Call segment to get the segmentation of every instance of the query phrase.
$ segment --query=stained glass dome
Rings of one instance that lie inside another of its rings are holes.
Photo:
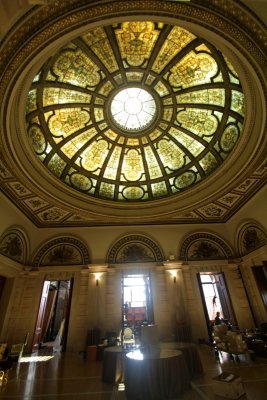
[[[113,201],[130,202],[155,200],[177,195],[202,181],[220,167],[234,148],[241,134],[244,120],[244,97],[238,75],[230,61],[216,47],[182,27],[149,21],[132,21],[94,28],[65,45],[45,63],[34,79],[28,94],[26,116],[28,136],[34,152],[43,164],[52,174],[70,187],[88,196]]]

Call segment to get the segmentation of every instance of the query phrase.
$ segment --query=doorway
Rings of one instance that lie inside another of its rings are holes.
[[[136,339],[140,338],[141,326],[145,325],[154,324],[153,300],[152,302],[151,283],[150,274],[128,274],[124,273],[122,277],[122,328],[129,327],[133,330]]]
[[[72,288],[73,280],[61,280],[59,281],[45,281],[43,287],[34,335],[32,350],[34,350],[49,347],[56,351],[66,351],[67,336],[71,299]]]
[[[1,301],[2,293],[3,293],[6,280],[6,278],[2,276],[0,276],[0,299]]]
[[[199,273],[198,278],[199,286],[207,324],[209,335],[210,340],[212,340],[212,327],[216,314],[216,312],[220,312],[220,316],[225,322],[232,330],[236,330],[237,324],[228,290],[225,279],[224,274],[220,272],[221,273]]]

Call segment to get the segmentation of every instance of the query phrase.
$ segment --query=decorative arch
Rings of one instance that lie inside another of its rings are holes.
[[[20,263],[20,264],[24,265],[28,262],[29,246],[29,241],[27,236],[25,232],[22,228],[18,227],[10,227],[4,232],[0,238],[0,254],[1,254]]]
[[[109,264],[114,263],[118,264],[121,263],[158,262],[162,262],[164,258],[161,250],[158,244],[157,245],[154,241],[143,235],[136,234],[126,236],[118,240],[112,247],[109,252],[107,257],[107,261]]]
[[[64,236],[60,236],[60,237],[52,239],[48,241],[39,248],[36,252],[32,264],[34,268],[45,266],[68,265],[82,265],[90,263],[90,258],[87,246],[79,239],[74,237]]]
[[[267,244],[267,234],[265,230],[258,222],[254,221],[248,221],[242,224],[237,234],[237,245],[239,256],[243,256]]]
[[[234,258],[233,253],[229,245],[222,239],[215,235],[203,232],[193,234],[186,238],[182,244],[180,252],[180,260],[208,260],[229,259]]]

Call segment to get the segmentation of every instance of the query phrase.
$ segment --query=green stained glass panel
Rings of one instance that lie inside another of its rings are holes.
[[[37,74],[36,75],[33,80],[33,82],[38,82],[40,78],[40,72]]]
[[[100,88],[99,89],[99,94],[101,94],[105,96],[109,96],[108,95],[114,87],[112,83],[111,82],[107,82]]]
[[[132,66],[139,66],[144,63],[144,61],[150,57],[153,48],[157,40],[159,34],[159,30],[154,29],[154,23],[150,21],[131,21],[122,23],[120,28],[115,30],[118,45],[122,58],[126,59],[128,64]]]
[[[152,141],[157,139],[157,138],[161,136],[162,132],[159,130],[155,130],[151,133],[149,134],[150,138]]]
[[[225,90],[223,89],[213,89],[211,88],[207,90],[200,90],[202,91],[197,90],[189,93],[179,95],[178,94],[176,98],[179,105],[179,103],[206,104],[217,105],[223,107],[225,103]]]
[[[108,199],[112,199],[114,198],[115,186],[114,184],[106,183],[107,182],[102,182],[100,186],[100,188],[99,192],[100,196]]]
[[[196,176],[192,171],[188,171],[178,176],[175,180],[175,186],[180,190],[184,189],[191,185],[195,182]]]
[[[216,159],[213,154],[209,152],[200,160],[200,164],[202,168],[206,175],[208,175],[216,169],[218,165],[218,163]]]
[[[43,133],[41,129],[38,125],[32,125],[29,130],[29,138],[34,150],[37,154],[40,154],[44,152],[46,147],[46,141]]]
[[[120,85],[123,83],[123,79],[121,74],[114,76],[114,78],[117,84]]]
[[[150,147],[147,146],[144,148],[145,152],[145,158],[147,165],[150,177],[150,179],[154,179],[158,178],[162,176],[162,172],[158,163],[158,161],[154,153]]]
[[[108,145],[107,141],[103,140],[99,140],[99,141],[92,142],[83,152],[81,155],[81,164],[84,169],[88,171],[91,171],[98,174],[100,169],[103,165],[105,161],[106,157],[108,153]]]
[[[140,154],[137,150],[133,149],[131,149],[124,155],[123,159],[121,175],[121,178],[126,180],[129,181],[139,181],[144,173],[143,161],[142,158]]]
[[[104,119],[104,110],[100,108],[95,108],[94,111],[95,121],[98,122],[103,121]]]
[[[216,117],[212,115],[212,111],[208,110],[200,109],[194,108],[196,109],[189,108],[184,111],[180,111],[177,115],[177,120],[181,125],[184,128],[192,132],[196,135],[201,137],[206,136],[210,136],[214,134],[218,126],[218,121]]]
[[[163,44],[159,50],[158,55],[151,69],[159,74],[167,64],[171,62],[176,55],[188,44],[196,37],[193,34],[186,30],[180,27],[174,26],[170,33]]]
[[[234,111],[238,112],[240,115],[244,116],[245,113],[244,94],[238,91],[232,91],[231,109]]]
[[[155,89],[159,95],[160,96],[165,96],[169,94],[169,90],[167,88],[162,82],[158,82],[155,86]]]
[[[80,134],[76,136],[61,147],[61,151],[70,159],[74,157],[76,153],[80,151],[88,142],[95,135],[95,131],[96,130],[92,129],[89,131],[87,131]]]
[[[90,120],[90,116],[87,111],[75,108],[65,109],[55,110],[53,115],[50,116],[48,120],[48,127],[50,130],[51,134],[55,136],[66,137],[72,134],[78,130],[84,128],[88,124]]]
[[[213,57],[205,53],[198,53],[190,52],[175,66],[171,70],[171,74],[169,78],[169,81],[172,86],[177,87],[186,88],[197,85],[210,83],[212,77],[216,75],[218,68],[217,64]]]
[[[66,162],[57,154],[55,154],[51,159],[48,164],[48,167],[51,172],[57,176],[60,177],[66,165]]]
[[[205,148],[205,146],[194,138],[182,132],[175,129],[170,129],[170,133],[178,142],[180,144],[188,150],[191,154],[194,157],[198,156]]]
[[[230,125],[228,126],[227,126],[222,135],[221,140],[221,146],[224,151],[227,152],[231,151],[235,144],[238,138],[239,134],[238,128],[234,125]]]
[[[77,173],[71,175],[70,180],[71,180],[71,184],[78,188],[79,190],[86,191],[90,190],[92,186],[92,183],[90,179],[81,174]]]
[[[104,173],[104,178],[115,180],[116,180],[118,172],[119,164],[122,151],[121,147],[117,146],[113,149]]]
[[[184,152],[173,142],[169,140],[160,140],[158,144],[158,153],[163,165],[171,170],[175,170],[181,168],[184,164]]]
[[[53,71],[58,77],[58,81],[68,83],[75,86],[86,87],[95,87],[100,81],[100,74],[98,73],[99,69],[89,57],[80,50],[73,51],[69,49],[62,52],[56,61],[53,66]]]
[[[155,198],[159,198],[167,194],[168,192],[167,188],[166,183],[165,181],[160,181],[162,182],[158,182],[151,185],[153,196]]]
[[[137,200],[142,198],[144,194],[142,187],[137,186],[133,186],[131,187],[126,187],[123,191],[123,195],[126,199],[131,200]]]
[[[31,89],[33,90],[30,90],[27,97],[26,108],[26,113],[30,113],[32,111],[36,110],[37,106],[36,97],[36,93],[37,95],[36,89]]]
[[[141,82],[143,75],[143,73],[135,72],[127,72],[126,74],[128,82]]]
[[[83,36],[83,39],[96,55],[102,62],[111,74],[119,69],[116,59],[109,41],[105,32],[102,27],[97,27],[97,28],[89,32]]]
[[[89,104],[92,96],[89,94],[85,94],[78,91],[68,89],[52,88],[48,87],[50,88],[45,88],[43,92],[43,106],[46,107],[55,104],[80,103],[82,103]]]

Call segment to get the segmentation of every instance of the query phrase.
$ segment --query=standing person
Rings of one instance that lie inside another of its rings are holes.
[[[128,320],[128,315],[129,307],[128,302],[125,302],[124,307],[124,316],[125,320]]]

